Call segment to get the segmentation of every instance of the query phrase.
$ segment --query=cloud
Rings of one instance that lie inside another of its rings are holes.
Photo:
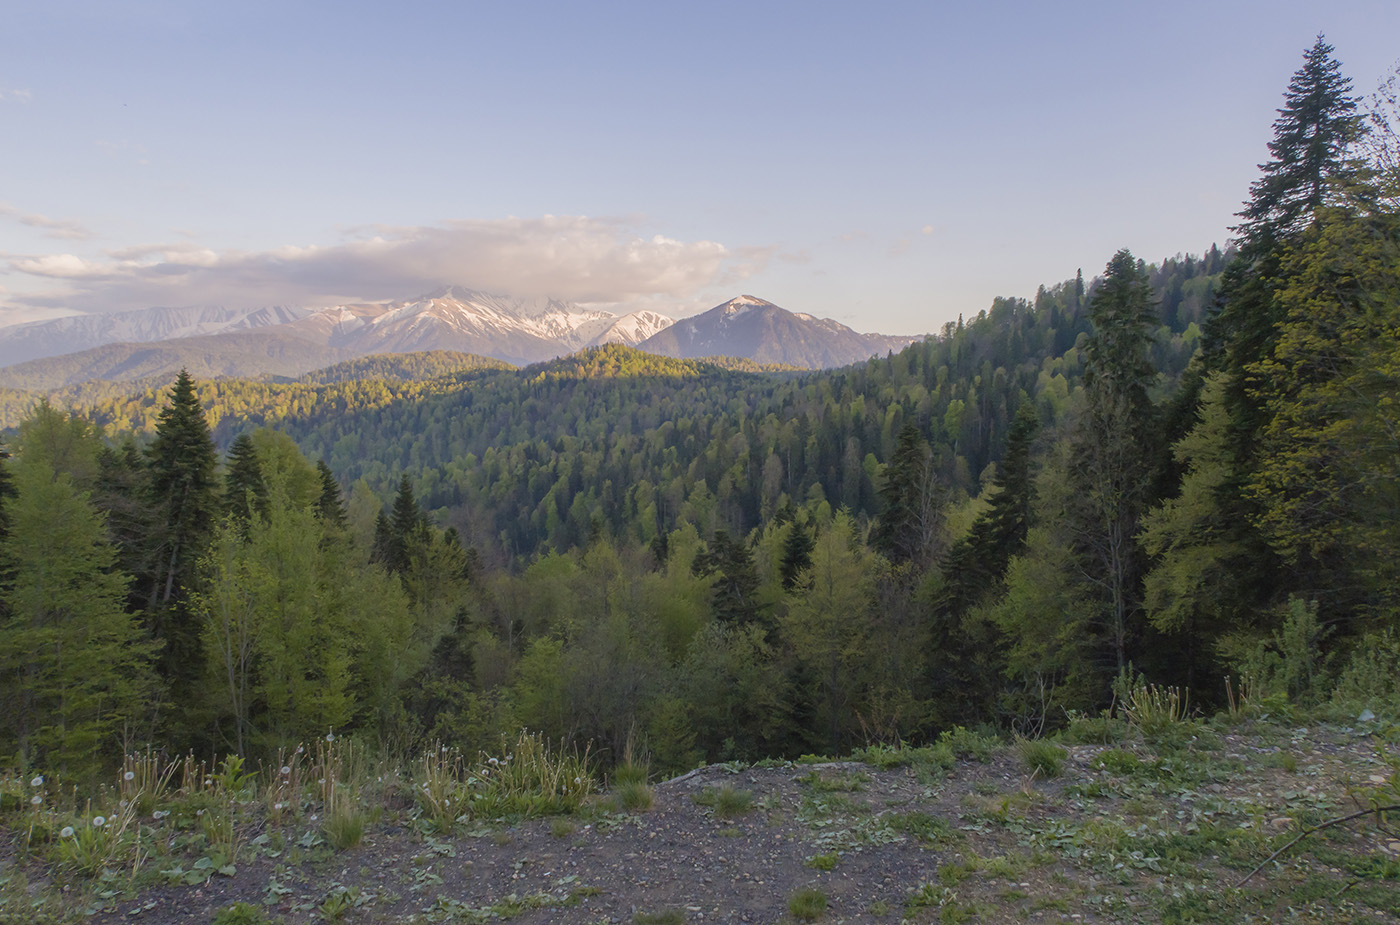
[[[8,100],[26,104],[32,102],[32,92],[28,89],[20,89],[0,88],[0,101],[4,101]]]
[[[713,241],[686,242],[660,235],[642,237],[625,221],[574,216],[546,216],[530,219],[452,221],[438,226],[376,226],[352,231],[345,242],[333,245],[288,246],[261,252],[215,252],[191,242],[138,246],[108,252],[97,261],[70,254],[10,256],[9,267],[16,272],[63,282],[60,290],[13,299],[15,303],[90,311],[118,310],[162,305],[215,304],[241,308],[283,303],[313,306],[411,297],[449,284],[523,297],[545,296],[601,305],[660,300],[684,301],[715,282],[746,278],[766,265],[773,248],[729,249]]]
[[[9,218],[23,225],[41,229],[46,236],[54,238],[79,240],[93,237],[92,233],[76,221],[55,219],[33,213],[26,213],[5,202],[0,202],[0,218]]]

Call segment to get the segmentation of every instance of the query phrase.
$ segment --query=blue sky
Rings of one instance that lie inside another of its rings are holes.
[[[1400,59],[1400,5],[1392,2],[956,3],[529,3],[185,2],[47,2],[9,5],[0,58],[0,321],[170,304],[318,304],[413,296],[446,283],[684,315],[745,292],[866,330],[915,334],[1084,270],[1091,277],[1120,246],[1150,260],[1223,242],[1265,151],[1285,86],[1317,32],[1324,31],[1359,93],[1369,93]]]

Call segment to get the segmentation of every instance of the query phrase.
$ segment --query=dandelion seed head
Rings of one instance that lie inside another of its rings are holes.
[[[284,777],[290,775],[291,771],[290,766],[283,766],[281,769],[281,773]]]
[[[123,774],[123,779],[128,782],[134,780],[135,775],[133,771],[128,770]]]
[[[43,801],[43,797],[40,795],[36,795],[31,798],[31,804],[35,806],[42,805]]]
[[[91,824],[96,828],[102,828],[106,823],[106,818],[100,815],[94,817]]]
[[[32,787],[41,787],[44,783],[44,779],[42,775],[38,775],[33,778],[30,782]]]
[[[73,826],[65,826],[60,832],[60,837],[67,838],[72,837],[75,833]]]

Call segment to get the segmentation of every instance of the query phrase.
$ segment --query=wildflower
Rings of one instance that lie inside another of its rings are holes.
[[[133,771],[128,770],[123,774],[123,779],[128,782],[134,780],[135,775]]]
[[[39,775],[34,777],[31,781],[31,786],[36,787],[41,787],[44,783],[44,779],[42,775]]]
[[[36,795],[31,798],[31,804],[35,806],[40,806],[43,802],[43,797],[40,795]]]
[[[281,774],[284,776],[288,776],[291,771],[290,766],[283,766],[281,769]]]
[[[100,815],[93,818],[92,825],[96,828],[100,828],[106,824],[106,818]]]
[[[574,784],[577,785],[581,784],[581,778],[577,777],[575,778],[574,779]]]
[[[75,833],[73,826],[65,826],[60,832],[60,837],[65,838],[72,837]]]
[[[153,819],[158,821],[167,817],[170,815],[169,811],[157,810],[153,812]]]
[[[333,730],[327,733],[326,740],[328,742],[334,742],[335,738]]]
[[[494,766],[498,765],[500,761],[494,757],[489,758],[489,763]]]
[[[304,745],[298,745],[295,754],[299,754],[303,753],[304,749]]]
[[[284,804],[282,802],[274,803],[274,811],[280,811],[284,808]]]

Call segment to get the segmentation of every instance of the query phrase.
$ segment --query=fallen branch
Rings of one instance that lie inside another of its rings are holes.
[[[1378,815],[1391,811],[1400,810],[1400,803],[1384,806],[1378,806],[1352,813],[1345,816],[1330,820],[1313,827],[1306,829],[1293,839],[1274,852],[1235,885],[1237,889],[1242,887],[1272,861],[1310,835],[1328,828],[1348,822],[1367,815]]]

